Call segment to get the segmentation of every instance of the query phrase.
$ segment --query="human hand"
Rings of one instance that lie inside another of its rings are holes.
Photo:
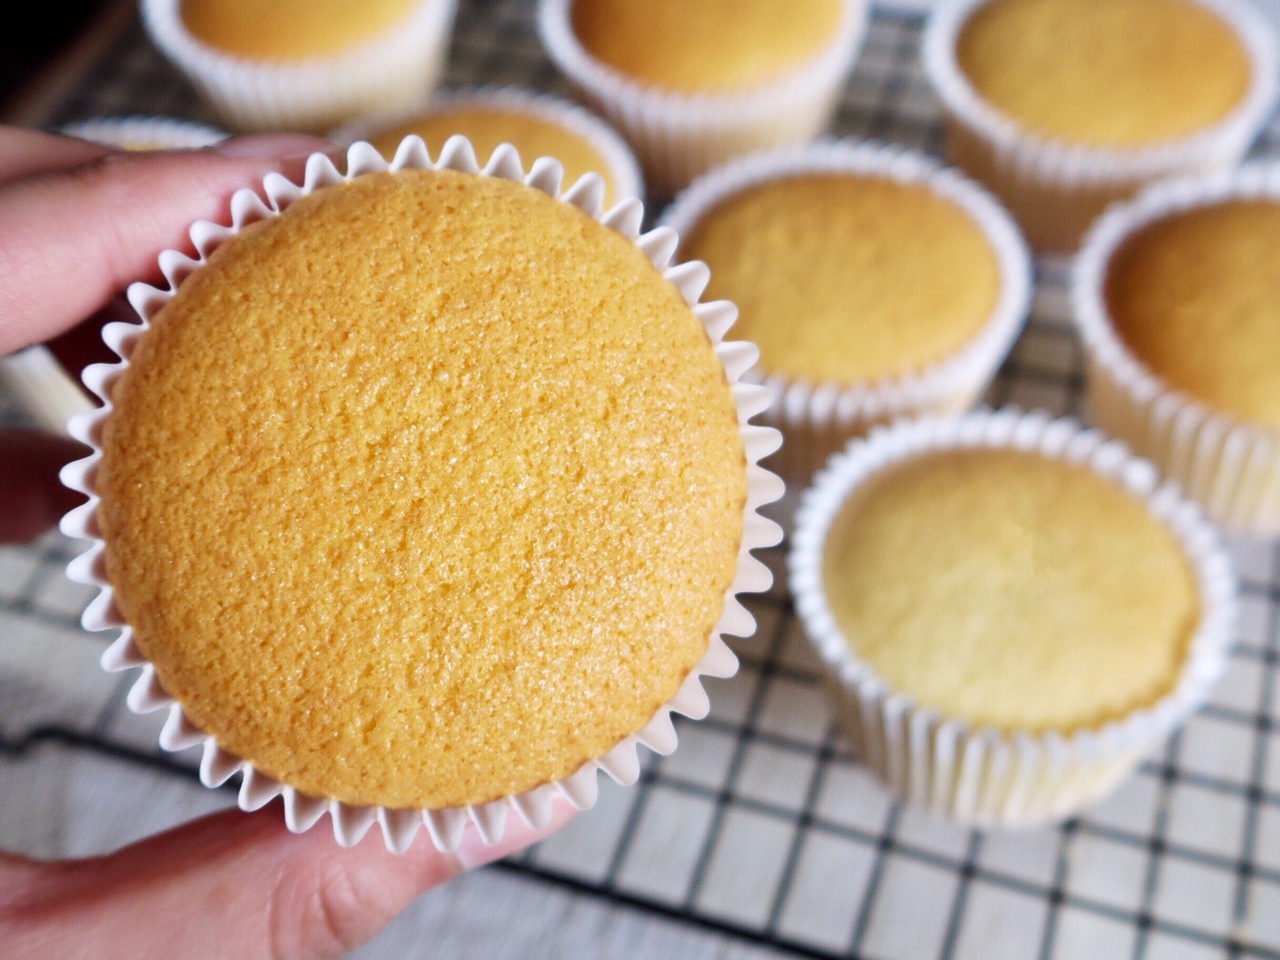
[[[186,231],[194,220],[224,217],[229,196],[238,188],[259,181],[270,170],[299,175],[306,154],[332,145],[315,138],[289,135],[242,138],[210,150],[164,154],[128,154],[103,146],[23,129],[0,127],[0,328],[0,357],[29,345],[61,336],[71,349],[60,353],[84,359],[108,359],[99,339],[96,353],[84,345],[98,337],[99,322],[84,322],[134,279],[158,280],[157,254],[169,247],[191,251]],[[23,542],[51,527],[79,498],[56,480],[60,466],[87,453],[83,446],[66,438],[15,430],[0,431],[0,542]]]
[[[0,854],[0,941],[9,960],[92,957],[96,960],[155,958],[262,960],[313,960],[334,957],[372,937],[420,894],[470,868],[495,861],[558,829],[574,812],[567,802],[557,797],[550,825],[534,832],[512,815],[503,840],[488,848],[470,828],[456,853],[438,853],[423,829],[407,853],[389,853],[376,828],[350,850],[339,847],[330,832],[318,827],[298,836],[288,833],[281,811],[274,806],[251,815],[227,810],[140,842],[103,858],[45,864]]]
[[[405,855],[387,853],[376,828],[355,847],[343,850],[323,828],[291,836],[276,807],[256,813],[223,812],[143,841],[106,857],[48,864],[0,853],[0,939],[5,957],[233,957],[240,960],[332,957],[372,936],[421,892],[473,866],[501,858],[552,832],[572,814],[572,807],[558,798],[549,827],[534,831],[512,816],[503,842],[487,848],[470,829],[456,854],[440,854],[423,830]],[[189,250],[188,226],[197,219],[223,220],[231,193],[275,170],[297,179],[306,154],[330,145],[312,138],[282,135],[236,139],[210,150],[170,154],[128,154],[70,139],[0,126],[0,355],[67,332],[96,311],[133,279],[155,280],[157,255],[166,248]],[[86,450],[72,440],[17,431],[0,431],[0,540],[28,539],[54,524],[75,499],[57,481],[57,469]]]

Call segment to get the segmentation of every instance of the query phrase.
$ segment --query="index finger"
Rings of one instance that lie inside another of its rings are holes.
[[[56,336],[86,317],[132,280],[155,278],[158,253],[170,247],[191,252],[187,230],[196,219],[225,220],[230,197],[238,188],[258,185],[269,171],[299,177],[306,155],[332,146],[317,138],[295,135],[270,135],[226,141],[208,150],[142,154],[108,152],[71,167],[31,175],[0,185],[0,322],[0,355]],[[81,142],[58,137],[71,145]],[[11,134],[0,130],[0,140]]]
[[[83,140],[20,128],[6,128],[0,131],[0,185],[41,172],[55,172],[68,169],[117,151],[111,147]]]

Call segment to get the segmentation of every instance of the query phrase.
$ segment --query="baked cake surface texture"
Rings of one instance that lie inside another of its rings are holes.
[[[1156,703],[1176,687],[1201,615],[1194,573],[1183,549],[1142,500],[1087,467],[1025,451],[977,449],[929,453],[888,469],[854,494],[833,522],[824,552],[824,584],[831,611],[852,651],[896,691],[948,718],[1009,733],[1065,733],[1098,728]]]
[[[690,93],[725,92],[771,82],[810,63],[836,39],[843,13],[841,0],[802,0],[783,4],[768,0],[700,0],[694,4],[675,0],[573,0],[572,28],[583,48],[600,61],[634,81],[653,88]]]
[[[1222,120],[1243,101],[1250,83],[1251,60],[1238,35],[1218,14],[1194,0],[996,0],[977,9],[962,27],[955,53],[961,69],[979,95],[1023,128],[1048,138],[1098,147],[1135,148],[1194,135]]]
[[[180,15],[184,24],[193,36],[213,48],[247,58],[286,62],[341,53],[390,30],[414,8],[418,0],[273,0],[265,3],[260,0],[180,0]]]
[[[713,271],[709,294],[734,300],[741,312],[739,331],[760,347],[762,369],[800,380],[844,384],[885,379],[920,370],[956,352],[975,337],[994,312],[1001,285],[999,261],[982,229],[964,209],[923,184],[903,183],[884,177],[810,173],[767,181],[726,198],[701,218],[683,245],[684,255],[705,261]]]
[[[357,805],[433,809],[493,801],[565,777],[647,724],[704,654],[738,564],[747,474],[737,414],[723,369],[693,311],[636,246],[573,207],[519,184],[445,170],[368,174],[312,194],[227,241],[188,279],[139,340],[114,395],[102,442],[99,519],[116,602],[165,689],[217,744],[301,792]]]
[[[1208,204],[1158,219],[1134,234],[1116,252],[1106,272],[1105,293],[1107,311],[1118,335],[1132,354],[1162,381],[1217,410],[1268,428],[1280,427],[1280,274],[1276,260],[1280,245],[1280,202],[1268,198]]]

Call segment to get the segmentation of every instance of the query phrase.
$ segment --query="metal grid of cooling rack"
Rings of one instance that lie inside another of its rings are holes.
[[[1244,587],[1240,640],[1210,706],[1113,797],[1059,828],[1024,833],[967,830],[895,804],[853,760],[825,712],[815,661],[805,648],[781,578],[771,593],[751,602],[760,626],[756,638],[736,644],[744,664],[738,678],[709,683],[713,713],[699,724],[677,721],[681,748],[669,758],[647,757],[639,785],[625,790],[603,781],[599,806],[549,840],[500,869],[647,916],[661,917],[778,955],[956,960],[967,958],[1280,958],[1280,549],[1241,541],[1232,547]],[[52,534],[33,546],[0,550],[0,812],[6,839],[49,814],[34,791],[5,788],[34,764],[71,754],[191,780],[195,757],[163,755],[154,746],[160,718],[132,716],[122,704],[129,682],[96,670],[102,640],[75,627],[86,593],[61,576],[73,546]],[[891,141],[940,152],[938,109],[918,70],[919,19],[882,13],[873,20],[856,72],[846,88],[832,132]],[[1041,262],[1032,321],[987,395],[989,402],[1078,414],[1082,388],[1079,348],[1070,328],[1064,262]],[[531,1],[477,0],[462,5],[447,78],[448,85],[506,84],[566,93],[535,37]],[[126,33],[47,120],[49,126],[87,117],[141,112],[209,119],[189,86],[172,72],[135,28]],[[1256,152],[1280,157],[1280,126],[1271,125]],[[0,397],[0,423],[21,419]],[[227,802],[213,793],[200,810]],[[767,558],[781,574],[781,552]]]

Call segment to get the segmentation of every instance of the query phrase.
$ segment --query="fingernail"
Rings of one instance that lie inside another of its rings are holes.
[[[322,138],[310,135],[290,133],[267,133],[231,138],[213,146],[212,151],[222,156],[237,159],[258,159],[281,160],[303,157],[315,152],[327,152],[334,149],[334,144]]]

